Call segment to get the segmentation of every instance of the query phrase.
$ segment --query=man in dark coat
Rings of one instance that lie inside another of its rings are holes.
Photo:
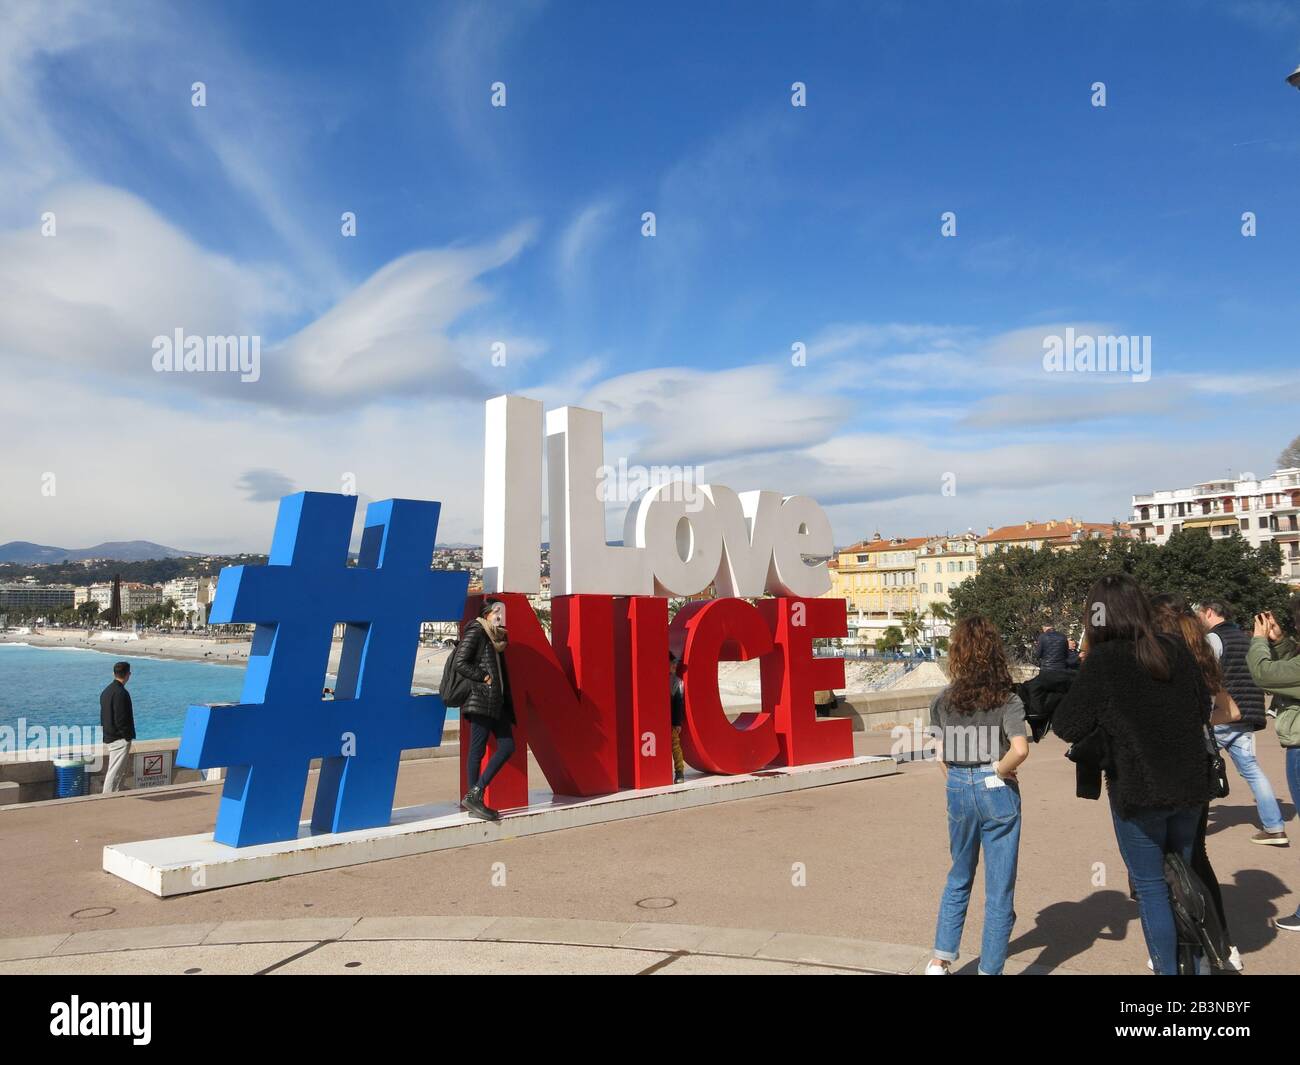
[[[1255,750],[1255,732],[1266,728],[1265,695],[1252,678],[1245,659],[1252,636],[1233,623],[1231,608],[1221,600],[1209,600],[1200,606],[1198,613],[1208,633],[1207,639],[1219,660],[1225,688],[1240,709],[1241,720],[1228,724],[1214,726],[1214,734],[1219,746],[1229,754],[1238,771],[1250,787],[1257,803],[1262,830],[1251,837],[1252,842],[1264,845],[1287,846],[1289,841],[1284,829],[1283,815],[1271,783],[1258,763]]]
[[[136,735],[133,714],[132,700],[126,686],[131,674],[130,663],[118,661],[113,668],[114,679],[100,694],[102,737],[108,753],[108,763],[104,780],[103,794],[108,794],[118,790],[129,758],[131,744]]]
[[[1050,624],[1043,626],[1034,649],[1034,659],[1042,670],[1061,671],[1068,669],[1068,642],[1064,635],[1055,631],[1054,626]]]

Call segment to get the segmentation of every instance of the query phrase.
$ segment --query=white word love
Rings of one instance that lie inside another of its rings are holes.
[[[604,463],[602,414],[570,406],[544,413],[542,402],[518,396],[500,396],[488,401],[485,446],[483,581],[485,592],[539,592],[543,419],[547,460],[552,594],[693,595],[714,584],[718,597],[749,597],[767,594],[816,598],[832,585],[825,561],[833,552],[832,531],[825,513],[812,498],[762,490],[737,493],[724,485],[701,485],[686,493],[674,482],[652,487],[627,509],[623,546],[606,543],[604,504],[598,482]]]

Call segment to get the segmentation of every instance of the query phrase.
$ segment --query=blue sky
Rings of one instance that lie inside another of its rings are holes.
[[[279,489],[336,489],[349,473],[363,495],[443,498],[445,539],[476,539],[481,522],[482,398],[508,390],[606,411],[607,460],[702,464],[707,480],[812,494],[827,506],[840,544],[879,531],[908,536],[1050,517],[1125,518],[1130,494],[1244,470],[1263,473],[1300,426],[1295,416],[1300,95],[1283,81],[1300,60],[1300,3],[1233,3],[539,4],[0,4],[0,181],[9,192],[0,208],[0,355],[19,407],[6,418],[0,537],[80,546],[104,539],[149,538],[192,549],[258,549],[267,543]],[[152,372],[150,339],[180,327],[193,334],[261,335],[265,370],[259,383]],[[1152,380],[1043,373],[1042,337],[1064,330],[1151,336]],[[341,212],[357,213],[357,237],[340,236]],[[807,84],[807,107],[791,107],[792,82]],[[1258,236],[1241,236],[1242,212],[1256,213]],[[939,235],[944,211],[956,212],[957,236]],[[205,82],[207,107],[191,106],[192,82]],[[495,81],[506,83],[507,107],[490,106]],[[656,236],[641,235],[642,212],[656,212]],[[1106,83],[1107,107],[1090,105],[1095,81]],[[790,365],[794,342],[807,345],[807,366]],[[45,211],[59,219],[56,237],[39,232]],[[489,362],[494,342],[506,344],[506,367]]]

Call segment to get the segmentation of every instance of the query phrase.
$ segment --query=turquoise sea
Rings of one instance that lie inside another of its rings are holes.
[[[242,687],[244,666],[154,659],[131,655],[126,648],[111,653],[79,648],[48,648],[0,642],[0,726],[16,727],[20,718],[30,727],[99,725],[99,693],[112,679],[112,663],[126,659],[132,664],[131,692],[138,739],[179,737],[188,704],[238,702]]]
[[[131,654],[129,645],[108,652],[79,648],[46,648],[17,643],[0,643],[0,727],[16,728],[20,719],[25,719],[26,727],[99,726],[99,693],[112,679],[111,664],[124,659],[132,664],[131,691],[138,740],[180,737],[189,704],[239,702],[245,669],[243,662],[237,665],[155,659]],[[448,708],[446,719],[449,723],[457,719],[458,711]],[[412,688],[416,694],[429,694],[428,689]],[[324,682],[332,684],[335,677],[327,675]]]

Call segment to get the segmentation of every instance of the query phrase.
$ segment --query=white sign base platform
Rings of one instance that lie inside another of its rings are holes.
[[[776,768],[739,776],[693,775],[682,785],[620,792],[584,799],[555,796],[545,790],[531,793],[529,806],[504,812],[498,823],[473,819],[452,802],[394,809],[392,824],[378,828],[342,833],[312,835],[305,821],[296,840],[238,848],[216,843],[210,833],[104,846],[103,869],[162,898],[516,837],[894,774],[898,771],[892,757],[866,756],[847,760],[790,768]]]

